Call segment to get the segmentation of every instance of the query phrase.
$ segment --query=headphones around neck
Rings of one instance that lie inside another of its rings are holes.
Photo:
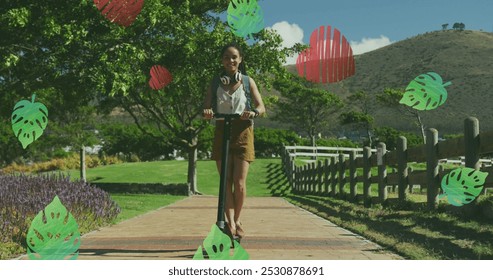
[[[238,71],[232,76],[234,77],[228,76],[230,75],[225,74],[220,77],[221,82],[225,85],[229,85],[230,84],[232,79],[236,82],[240,81],[242,77],[242,75],[240,71]]]

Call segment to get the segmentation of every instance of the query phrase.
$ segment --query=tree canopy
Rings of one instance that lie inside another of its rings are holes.
[[[371,146],[373,145],[373,135],[374,118],[371,114],[375,111],[376,107],[375,101],[373,95],[366,92],[361,91],[356,93],[349,96],[347,102],[349,103],[345,106],[352,106],[352,108],[346,111],[340,115],[340,123],[343,125],[351,125],[365,130],[368,141],[368,145]]]
[[[253,40],[235,37],[217,14],[227,9],[228,2],[220,0],[146,0],[141,12],[130,26],[125,28],[109,21],[102,16],[92,0],[67,1],[63,2],[51,0],[42,1],[18,0],[5,2],[0,9],[0,35],[3,39],[0,43],[0,90],[8,94],[0,96],[1,114],[6,120],[14,103],[29,96],[34,92],[50,110],[50,119],[64,123],[85,122],[89,108],[98,108],[107,112],[116,106],[124,108],[133,118],[143,131],[155,136],[156,141],[160,141],[171,132],[173,136],[171,141],[189,153],[188,181],[192,192],[198,192],[194,177],[198,135],[209,124],[201,120],[202,103],[205,92],[213,76],[218,75],[221,69],[219,54],[221,47],[231,41],[238,41],[244,48],[246,66],[250,74],[262,88],[269,88],[276,76],[285,75],[282,63],[293,50],[281,48],[281,37],[272,31],[265,30],[253,35]],[[173,81],[162,90],[154,91],[148,85],[150,68],[155,65],[162,65],[172,73]],[[150,123],[159,129],[150,131],[145,129]],[[156,135],[155,131],[160,131],[162,135]]]
[[[415,125],[419,128],[423,143],[426,143],[426,138],[425,131],[426,127],[422,119],[423,110],[422,112],[406,105],[404,105],[399,102],[402,98],[404,96],[405,90],[399,89],[386,88],[383,92],[376,95],[378,102],[383,105],[397,110],[403,114],[414,119],[415,121]]]
[[[337,111],[342,105],[342,101],[334,94],[317,87],[315,84],[295,75],[290,75],[279,79],[274,84],[275,89],[281,93],[281,96],[275,104],[277,109],[277,113],[274,119],[291,125],[293,129],[306,133],[312,141],[312,145],[315,145],[315,136],[320,132],[322,127],[328,126],[330,121],[329,116]]]

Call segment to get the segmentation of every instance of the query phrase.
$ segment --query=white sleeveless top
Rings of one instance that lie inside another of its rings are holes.
[[[217,92],[217,109],[218,113],[223,114],[241,114],[245,111],[247,102],[246,94],[245,92],[243,83],[230,95],[220,86],[218,87]]]

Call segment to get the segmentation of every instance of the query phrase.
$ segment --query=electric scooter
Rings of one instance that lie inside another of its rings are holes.
[[[225,217],[225,204],[226,194],[227,172],[229,152],[231,125],[232,120],[240,118],[240,114],[223,114],[215,113],[213,118],[224,118],[223,138],[222,147],[221,167],[220,174],[220,183],[218,205],[217,219],[216,224],[222,232],[233,238],[231,239],[240,242],[240,240],[238,237],[231,234],[226,226]]]

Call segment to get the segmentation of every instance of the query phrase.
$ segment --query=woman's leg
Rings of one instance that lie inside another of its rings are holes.
[[[227,176],[226,185],[225,209],[226,219],[228,223],[229,229],[234,236],[236,233],[236,226],[234,218],[235,202],[233,191],[233,165],[234,163],[232,157],[231,155],[228,160]],[[216,163],[219,175],[221,172],[221,160],[217,160]]]
[[[246,197],[246,181],[250,163],[235,156],[234,161],[233,179],[234,187],[234,197],[235,201],[234,210],[234,219],[237,229],[241,225],[240,216]],[[237,233],[241,236],[240,232]]]

